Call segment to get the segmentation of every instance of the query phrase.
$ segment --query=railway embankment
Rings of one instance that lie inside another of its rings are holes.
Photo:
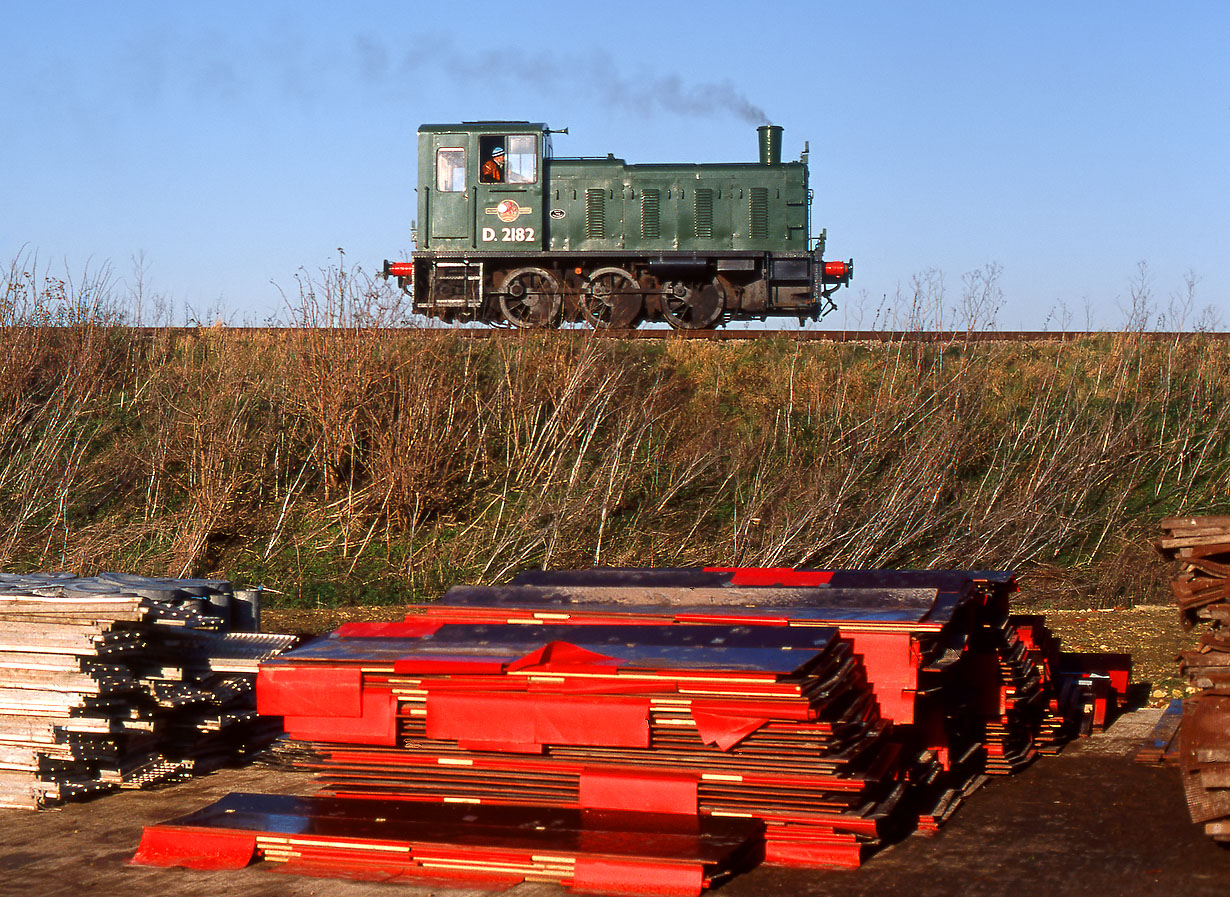
[[[1128,332],[1057,342],[907,341],[828,343],[770,339],[740,342],[609,340],[565,331],[479,341],[447,331],[340,329],[148,329],[10,320],[0,340],[0,567],[11,571],[112,569],[158,575],[209,575],[269,587],[266,603],[315,607],[428,599],[456,581],[491,582],[535,566],[742,564],[776,566],[1013,568],[1021,573],[1027,603],[1092,607],[1164,602],[1169,570],[1149,545],[1162,516],[1219,512],[1230,497],[1230,353],[1225,342],[1195,334],[1165,340]]]

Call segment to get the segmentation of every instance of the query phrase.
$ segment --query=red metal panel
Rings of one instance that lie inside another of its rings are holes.
[[[362,714],[354,717],[326,716],[285,716],[284,726],[289,736],[297,739],[341,743],[352,743],[376,745],[397,745],[397,702],[390,691],[367,689],[362,696]]]
[[[491,873],[473,869],[454,870],[437,868],[425,869],[410,862],[396,862],[382,863],[369,859],[348,862],[331,855],[328,859],[306,859],[301,857],[270,865],[272,872],[313,877],[365,881],[412,883],[420,888],[436,888],[442,890],[456,890],[462,887],[459,882],[472,887],[481,885],[483,891],[501,893],[525,880],[524,875]]]
[[[783,586],[814,587],[828,584],[834,574],[830,571],[798,570],[791,568],[761,568],[705,567],[703,572],[728,572],[732,574],[730,584],[734,586]]]
[[[137,865],[164,866],[179,866],[202,870],[217,870],[242,868],[250,864],[255,854],[256,840],[254,833],[239,831],[221,831],[193,828],[176,828],[165,826],[146,826],[138,850],[130,862]]]
[[[716,744],[723,752],[728,750],[769,721],[765,718],[738,716],[708,712],[693,708],[691,715],[704,744]]]
[[[869,683],[873,686],[882,717],[898,725],[914,723],[915,714],[915,699],[918,682],[918,653],[909,632],[876,632],[841,626],[841,635],[852,642],[856,654],[860,655]]]
[[[498,675],[504,672],[504,665],[498,661],[486,661],[463,659],[408,657],[394,661],[394,673],[401,675]]]
[[[318,717],[359,717],[363,714],[361,672],[357,666],[261,664],[256,681],[257,709],[260,715]]]
[[[370,621],[356,621],[343,624],[333,634],[340,637],[419,638],[433,634],[444,624],[442,620],[425,619],[419,616],[408,616],[405,620],[392,622]]]
[[[542,744],[649,747],[649,701],[642,698],[614,697],[599,703],[582,696],[529,693],[442,692],[428,688],[426,707],[426,731],[429,738],[460,740],[470,743],[499,742],[525,745]]]
[[[811,840],[773,840],[771,831],[765,845],[765,862],[774,865],[803,868],[843,867],[848,868],[858,868],[861,864],[866,847],[853,839],[836,836],[831,841]]]
[[[695,775],[663,773],[650,771],[587,768],[580,774],[579,791],[579,803],[582,808],[594,810],[617,810],[647,813],[664,813],[694,815],[698,812],[697,789],[698,780]]]
[[[698,897],[704,886],[703,868],[699,865],[656,862],[645,862],[577,857],[571,885],[577,891],[619,895],[654,895],[658,897]]]
[[[590,668],[613,668],[622,663],[619,659],[588,650],[564,641],[553,641],[540,648],[508,664],[507,668],[510,672],[530,669],[555,670],[584,670]]]

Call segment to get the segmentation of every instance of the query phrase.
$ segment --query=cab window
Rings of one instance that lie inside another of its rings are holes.
[[[480,160],[479,182],[490,184],[499,183],[528,184],[537,182],[537,165],[536,138],[532,135],[484,135],[479,138]]]
[[[510,136],[507,141],[508,167],[508,175],[507,179],[509,183],[535,183],[537,179],[537,169],[536,140],[534,136],[528,135]]]
[[[464,192],[466,188],[466,148],[454,148],[442,147],[437,150],[437,192]]]

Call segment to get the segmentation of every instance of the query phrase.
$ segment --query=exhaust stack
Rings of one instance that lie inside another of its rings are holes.
[[[783,127],[774,125],[763,125],[758,128],[759,146],[759,163],[765,165],[777,165],[781,163],[781,146]]]

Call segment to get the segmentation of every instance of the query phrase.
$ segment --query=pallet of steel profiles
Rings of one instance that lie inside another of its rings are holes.
[[[0,652],[12,652],[49,654],[55,656],[57,661],[63,662],[69,657],[101,658],[108,659],[126,656],[142,649],[144,642],[139,631],[123,628],[122,622],[110,620],[97,620],[86,623],[72,624],[59,622],[7,621],[0,629]]]
[[[380,872],[393,878],[454,877],[463,879],[554,882],[580,890],[622,894],[699,895],[705,888],[757,863],[763,857],[763,826],[754,820],[705,818],[665,814],[592,813],[553,809],[416,804],[400,802],[236,793],[188,816],[146,828],[133,863],[148,865],[214,869],[241,868],[258,859],[289,865],[289,871]]]
[[[221,760],[223,752],[242,753],[258,724],[250,710],[251,698],[235,687],[236,679],[224,679],[209,671],[209,660],[186,662],[182,639],[206,640],[234,655],[228,637],[218,635],[223,619],[210,611],[211,595],[221,594],[216,582],[150,580],[113,574],[112,580],[63,576],[1,577],[0,584],[0,715],[5,721],[1,735],[21,757],[26,772],[41,784],[24,789],[35,796],[33,805],[109,787],[133,787]],[[23,726],[34,737],[23,746],[6,735]],[[285,647],[287,637],[275,636],[276,648]]]

